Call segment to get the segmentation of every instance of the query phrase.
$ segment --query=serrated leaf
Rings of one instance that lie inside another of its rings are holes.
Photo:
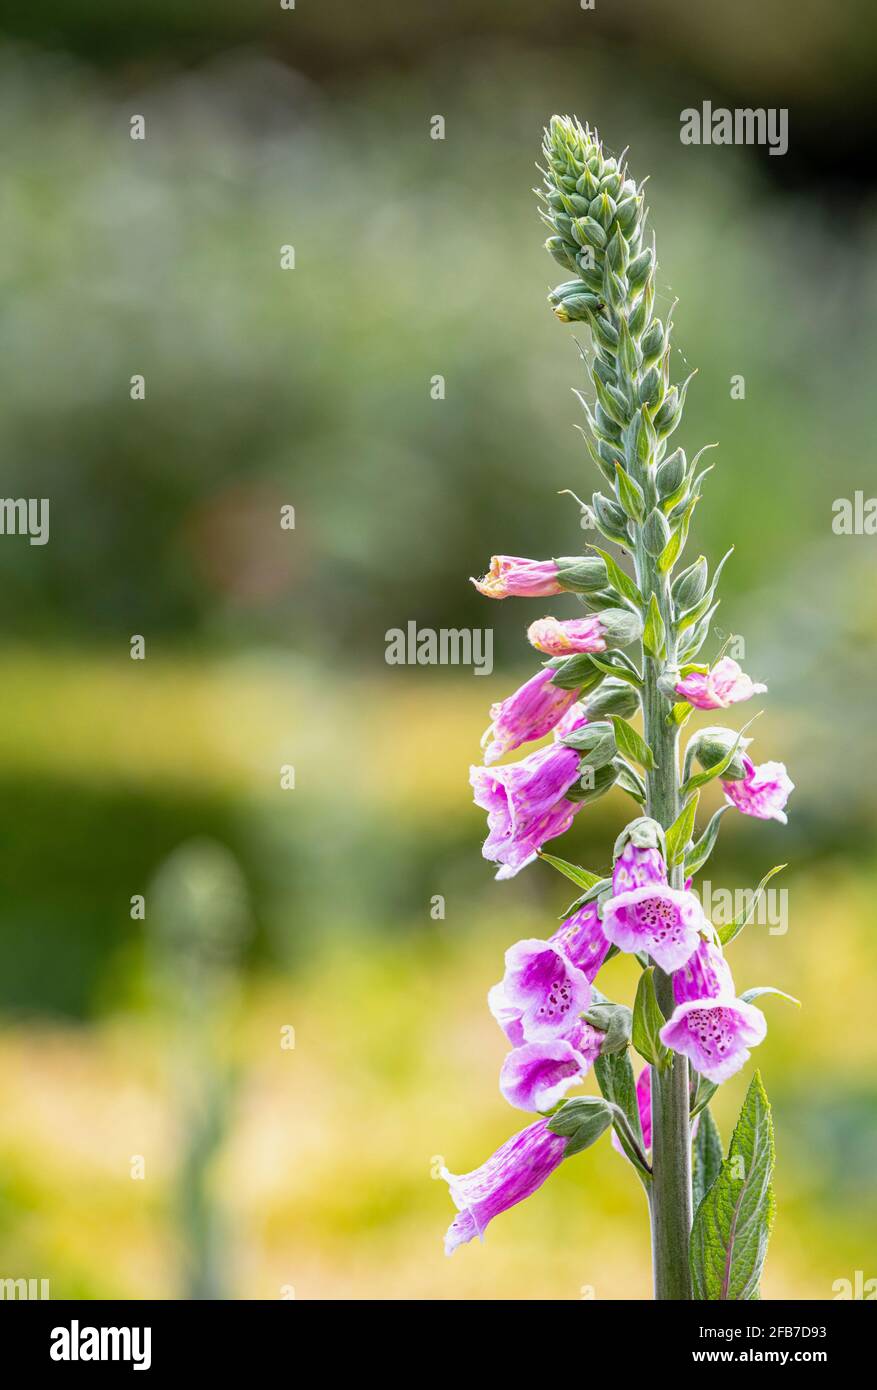
[[[564,1156],[568,1157],[580,1152],[594,1143],[612,1125],[612,1111],[609,1103],[601,1097],[580,1097],[565,1103],[548,1121],[547,1128],[553,1133],[566,1138],[567,1142],[564,1149]]]
[[[648,770],[654,770],[655,766],[654,760],[651,750],[638,732],[619,715],[612,715],[611,719],[615,730],[615,739],[618,750],[621,754],[632,759]]]
[[[660,1041],[659,1034],[666,1021],[657,1002],[654,984],[654,967],[649,967],[641,974],[638,984],[633,1011],[632,1038],[633,1045],[642,1058],[651,1065],[658,1067],[665,1066],[671,1051]]]
[[[649,600],[642,640],[646,652],[655,659],[664,657],[666,637],[665,627],[654,592],[652,592]]]
[[[723,946],[730,944],[751,921],[754,916],[758,904],[767,884],[771,878],[784,869],[788,865],[782,864],[773,867],[761,880],[746,908],[731,921],[718,929],[719,938]]]
[[[695,792],[686,802],[679,815],[666,832],[667,863],[671,867],[681,862],[684,856],[684,851],[692,836],[699,799],[699,792]]]
[[[692,1182],[692,1200],[693,1210],[696,1214],[705,1196],[717,1178],[723,1162],[723,1151],[719,1132],[709,1108],[703,1107],[697,1133],[693,1145]]]
[[[601,876],[560,858],[539,850],[537,852],[540,859],[550,865],[581,888],[588,890],[601,881]]]
[[[716,842],[720,826],[721,818],[730,807],[726,803],[717,809],[711,818],[704,832],[685,859],[684,870],[686,878],[695,874],[704,866],[711,854]]]
[[[731,1141],[728,1156],[697,1211],[691,1232],[690,1257],[694,1298],[701,1301],[742,1301],[756,1299],[775,1210],[772,1180],[774,1161],[774,1140],[770,1106],[758,1072],[752,1080]]]
[[[620,594],[641,609],[645,600],[633,579],[620,567],[611,554],[593,545],[589,547],[605,561],[610,585]]]

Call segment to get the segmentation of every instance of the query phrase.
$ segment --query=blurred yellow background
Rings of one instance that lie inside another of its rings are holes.
[[[786,932],[753,923],[731,949],[739,988],[771,983],[802,999],[802,1010],[768,998],[769,1037],[756,1056],[776,1116],[778,1215],[762,1295],[830,1299],[836,1279],[875,1275],[877,1118],[875,995],[874,538],[834,534],[831,502],[872,485],[876,202],[857,155],[874,134],[874,16],[866,7],[735,6],[734,19],[677,1],[582,12],[569,5],[449,4],[439,17],[337,3],[306,7],[139,4],[137,27],[85,0],[0,18],[4,201],[0,424],[5,494],[51,498],[50,544],[0,536],[0,1278],[49,1278],[53,1298],[649,1298],[648,1217],[637,1180],[606,1141],[561,1168],[537,1196],[492,1224],[484,1246],[441,1253],[452,1206],[437,1167],[466,1172],[527,1121],[496,1089],[506,1042],[485,1007],[508,944],[549,933],[572,894],[546,864],[499,885],[479,855],[485,827],[466,780],[490,706],[529,675],[525,603],[487,604],[468,585],[493,553],[572,554],[585,540],[565,487],[587,496],[598,482],[573,427],[582,375],[573,340],[544,303],[555,280],[531,194],[542,124],[556,108],[592,121],[648,184],[659,249],[659,312],[676,298],[677,375],[698,366],[679,440],[689,451],[721,441],[688,549],[715,562],[733,542],[713,644],[742,632],[748,672],[771,688],[753,745],[758,760],[784,759],[796,784],[787,828],[727,816],[706,876],[715,888],[747,889],[785,860]],[[789,107],[790,154],[679,144],[679,111],[704,101]],[[414,621],[422,627],[493,627],[496,673],[386,665],[385,631]],[[616,792],[582,812],[557,852],[601,870],[634,804]],[[723,1087],[713,1107],[726,1141],[744,1093],[746,1072]],[[630,1002],[631,963],[614,960],[599,984]],[[146,141],[129,140],[131,114],[146,115]],[[280,506],[296,507],[295,531],[279,529]],[[131,635],[145,636],[146,660],[129,659]],[[146,376],[146,400],[130,400],[133,373]],[[446,140],[429,139],[433,114],[446,116]],[[295,271],[280,270],[282,245],[295,245]]]

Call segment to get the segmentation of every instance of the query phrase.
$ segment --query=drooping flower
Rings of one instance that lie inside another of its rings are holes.
[[[744,814],[760,819],[774,819],[786,825],[787,819],[784,809],[794,786],[783,763],[772,761],[756,766],[745,753],[743,759],[745,775],[742,780],[721,782],[728,802]]]
[[[525,742],[538,739],[551,732],[562,718],[576,702],[577,690],[564,690],[552,683],[553,670],[544,668],[506,699],[491,706],[490,713],[492,722],[482,738],[485,764],[490,765]]]
[[[590,902],[578,909],[569,917],[564,920],[548,941],[560,949],[568,959],[584,973],[589,981],[593,982],[610,948],[610,943],[605,935],[596,902]]]
[[[722,708],[747,700],[755,694],[765,692],[767,688],[765,684],[753,682],[742,670],[736,661],[725,656],[707,673],[691,672],[675,684],[675,693],[696,708],[706,710]]]
[[[662,883],[652,883],[614,896],[603,905],[603,930],[609,941],[628,952],[645,951],[665,971],[675,971],[686,962],[697,946],[698,933],[706,924],[700,902],[692,892],[673,889]]]
[[[506,969],[502,984],[502,996],[505,1006],[519,1012],[524,1041],[529,1043],[552,1039],[569,1035],[582,1012],[588,1008],[591,1000],[591,985],[585,973],[570,961],[559,947],[547,941],[533,938],[517,942],[505,952]]]
[[[480,580],[471,577],[471,581],[482,595],[495,599],[502,599],[510,596],[541,597],[554,596],[564,591],[558,580],[558,567],[554,560],[538,561],[521,557],[500,555],[492,557],[489,572]]]
[[[451,1255],[457,1247],[477,1236],[482,1239],[487,1226],[494,1217],[523,1201],[540,1187],[563,1160],[566,1139],[550,1132],[547,1119],[540,1119],[509,1139],[480,1167],[467,1174],[453,1175],[444,1167],[440,1174],[449,1184],[450,1194],[459,1211],[445,1236],[445,1253]]]
[[[500,1090],[509,1103],[524,1110],[547,1111],[561,1100],[568,1090],[584,1076],[599,1053],[604,1034],[583,1020],[578,1020],[567,1036],[546,1041],[526,1044],[516,1047],[507,1056],[500,1072]]]
[[[718,945],[701,939],[696,952],[685,966],[673,973],[673,987],[677,1008],[660,1032],[661,1042],[689,1058],[694,1068],[709,1080],[719,1084],[737,1072],[751,1056],[749,1048],[762,1042],[768,1029],[762,1010],[735,997],[735,989],[730,970]]]
[[[565,794],[579,776],[579,754],[557,742],[516,762],[494,769],[473,766],[469,772],[475,803],[488,812],[488,835],[482,851],[484,857],[500,865],[496,878],[507,879],[534,860],[538,849],[545,843],[568,829],[582,804],[565,798]]]
[[[765,1015],[755,1006],[737,999],[694,1000],[678,1005],[671,1018],[661,1030],[660,1037],[666,1046],[688,1057],[695,1069],[709,1080],[718,1084],[726,1080],[740,1069],[751,1056],[749,1048],[763,1041],[767,1030]]]
[[[598,615],[591,615],[587,617],[565,620],[548,617],[537,620],[530,625],[527,632],[528,639],[534,647],[552,657],[563,656],[576,653],[603,653],[607,646],[603,626]]]

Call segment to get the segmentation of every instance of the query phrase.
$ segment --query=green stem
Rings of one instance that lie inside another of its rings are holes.
[[[690,1300],[692,1296],[689,1263],[689,1240],[692,1218],[688,1064],[685,1058],[673,1052],[671,1064],[665,1071],[652,1070],[652,1179],[650,1197],[655,1299]],[[647,813],[667,829],[680,811],[678,760],[678,729],[666,721],[671,706],[656,684],[665,662],[648,657],[644,661],[643,709],[645,738],[653,753],[656,768],[647,774]],[[667,660],[673,657],[672,608],[666,576],[660,574],[655,560],[647,554],[637,534],[635,553],[637,580],[645,598],[655,594],[667,634]],[[672,1013],[674,1005],[671,977],[656,966],[655,985],[657,1000],[666,1018]],[[671,886],[683,887],[683,867],[671,869]]]

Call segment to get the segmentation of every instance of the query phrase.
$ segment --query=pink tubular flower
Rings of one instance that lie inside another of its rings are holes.
[[[731,973],[719,947],[702,939],[695,953],[684,967],[673,973],[673,987],[677,1008],[660,1032],[661,1041],[667,1046],[688,1057],[695,1069],[712,1082],[719,1084],[737,1072],[751,1056],[748,1048],[762,1042],[768,1029],[762,1010],[735,997],[735,989]]]
[[[742,780],[721,782],[728,802],[744,814],[763,820],[774,819],[786,825],[787,819],[784,809],[794,786],[783,763],[770,761],[755,767],[748,755],[742,754],[745,776]]]
[[[529,755],[520,761],[491,770],[484,767],[472,767],[469,772],[475,803],[488,812],[488,835],[482,850],[484,858],[500,864],[496,879],[508,879],[535,859],[537,850],[545,843],[567,830],[583,804],[565,799],[565,794],[579,776],[579,754],[558,742]]]
[[[603,653],[607,645],[602,624],[597,614],[588,617],[561,621],[552,617],[546,617],[533,622],[528,629],[527,638],[534,647],[552,657],[563,656],[578,653]]]
[[[755,694],[765,692],[768,688],[763,684],[753,682],[733,659],[724,657],[707,673],[691,672],[675,685],[676,694],[696,708],[706,710],[722,708],[747,700]]]
[[[482,746],[487,744],[484,754],[485,763],[489,765],[527,741],[538,739],[551,732],[562,718],[576,703],[577,690],[563,690],[550,682],[554,672],[548,668],[540,671],[504,701],[492,705],[490,711],[492,723],[482,738]]]
[[[655,847],[639,847],[629,839],[615,861],[612,878],[613,894],[615,895],[652,884],[667,884],[667,874],[665,862],[659,849]]]
[[[628,952],[645,951],[664,971],[674,971],[684,965],[697,946],[698,932],[706,923],[700,903],[694,894],[655,883],[622,893],[608,900],[603,907],[603,930],[609,941]]]
[[[608,952],[610,944],[605,935],[596,902],[590,902],[580,908],[564,921],[550,939],[550,944],[559,948],[570,962],[584,973],[589,981],[593,982]]]
[[[709,1080],[719,1085],[740,1069],[750,1057],[749,1047],[763,1042],[767,1029],[764,1014],[755,1006],[734,998],[720,999],[697,999],[678,1005],[671,1018],[660,1031],[661,1041],[668,1047],[688,1057],[695,1069]]]
[[[570,1088],[584,1076],[599,1053],[604,1034],[584,1021],[579,1019],[567,1037],[534,1043],[527,1043],[512,1050],[506,1058],[500,1073],[500,1090],[507,1101],[518,1108],[531,1111],[547,1111],[559,1102]]]
[[[561,1163],[567,1140],[548,1131],[548,1120],[540,1119],[508,1140],[479,1168],[467,1174],[454,1176],[444,1167],[440,1174],[449,1184],[450,1194],[459,1211],[445,1236],[445,1253],[451,1255],[457,1247],[477,1236],[482,1240],[487,1226],[493,1218],[532,1195]]]
[[[578,1015],[590,1006],[592,986],[584,972],[570,962],[557,946],[541,939],[525,939],[510,947],[505,956],[506,969],[502,985],[504,1004],[519,1013],[524,1040],[529,1043],[548,1040],[569,1035],[578,1019]]]
[[[509,596],[544,597],[560,594],[563,590],[557,579],[558,569],[553,560],[539,561],[513,556],[492,556],[489,572],[480,581],[472,577],[471,581],[482,595],[495,599],[502,599]]]

